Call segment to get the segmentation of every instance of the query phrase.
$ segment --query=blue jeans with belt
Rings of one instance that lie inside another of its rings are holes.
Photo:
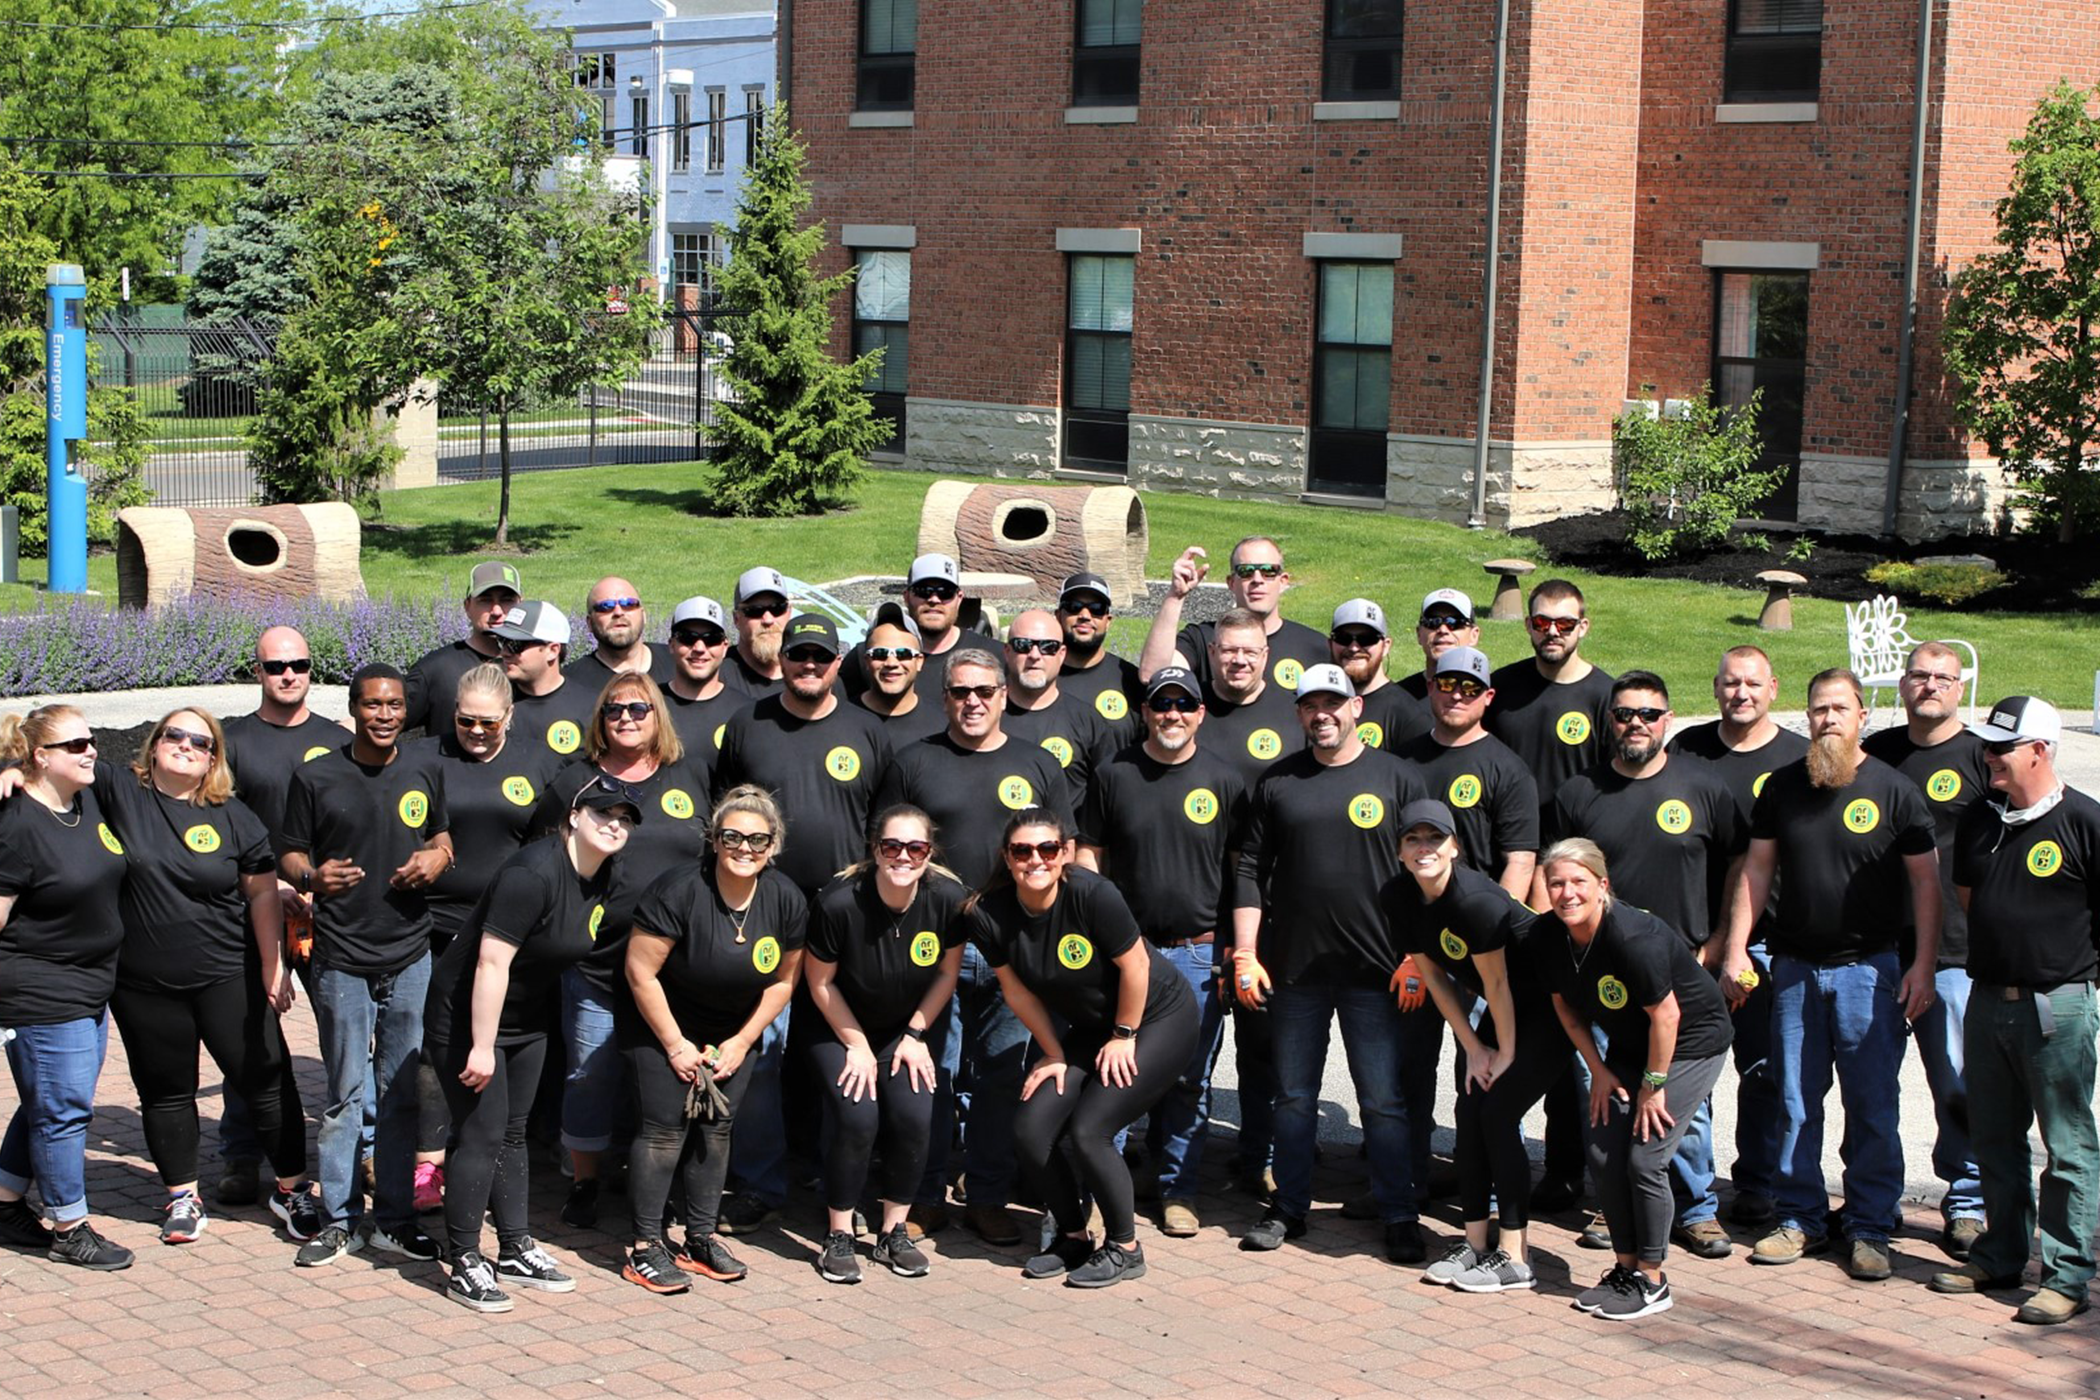
[[[94,1094],[106,1053],[108,1020],[106,1012],[94,1017],[16,1028],[5,1049],[20,1103],[0,1140],[0,1186],[24,1194],[34,1182],[53,1222],[62,1228],[86,1218],[85,1143],[94,1108]]]
[[[1771,1064],[1782,1102],[1781,1146],[1774,1188],[1776,1223],[1820,1240],[1829,1232],[1828,1196],[1823,1172],[1824,1104],[1834,1075],[1846,1115],[1841,1147],[1847,1237],[1885,1244],[1894,1226],[1904,1180],[1903,1149],[1898,1129],[1899,1075],[1905,1032],[1897,955],[1889,950],[1848,964],[1818,964],[1781,953],[1773,959],[1774,1011]]]

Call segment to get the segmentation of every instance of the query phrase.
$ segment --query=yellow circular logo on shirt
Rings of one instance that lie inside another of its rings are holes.
[[[719,753],[726,730],[726,722],[717,725],[712,735],[713,746]]]
[[[513,776],[505,779],[501,786],[502,795],[512,804],[520,806],[530,806],[535,799],[536,794],[529,780],[522,776]]]
[[[1941,769],[1931,774],[1925,785],[1925,791],[1931,799],[1941,802],[1951,801],[1959,795],[1963,787],[1960,775],[1952,769]]]
[[[563,754],[573,753],[583,741],[580,727],[572,721],[564,719],[553,722],[546,731],[546,743],[552,751]]]
[[[1771,774],[1769,770],[1757,776],[1752,785],[1753,797],[1760,796]]]
[[[1358,724],[1357,733],[1360,740],[1366,747],[1383,748],[1384,732],[1381,724],[1367,720]]]
[[[775,937],[769,935],[759,939],[753,947],[752,962],[754,968],[760,972],[769,974],[777,968],[781,959],[781,946]]]
[[[1291,658],[1285,658],[1278,661],[1271,671],[1275,680],[1281,687],[1294,691],[1303,673],[1303,667],[1299,661]]]
[[[429,797],[420,790],[410,790],[402,795],[397,806],[398,815],[406,827],[421,829],[429,815]]]
[[[1041,747],[1056,757],[1061,767],[1069,768],[1074,751],[1069,741],[1059,736],[1047,736],[1041,742]]]
[[[1105,690],[1098,693],[1095,702],[1096,711],[1107,719],[1119,721],[1128,716],[1128,700],[1119,690]]]
[[[97,832],[102,843],[112,854],[124,855],[124,849],[111,829],[106,823],[98,823]]]
[[[1666,832],[1675,835],[1680,835],[1690,831],[1693,821],[1691,809],[1684,801],[1671,799],[1660,804],[1655,813],[1655,819],[1659,827]]]
[[[695,808],[692,799],[683,789],[672,788],[665,791],[660,797],[660,807],[665,814],[677,820],[688,820],[693,816]]]
[[[316,746],[306,750],[302,757],[302,762],[310,762],[333,751],[325,746]]]
[[[1588,715],[1578,712],[1568,712],[1561,716],[1555,726],[1555,734],[1564,744],[1572,746],[1581,744],[1589,740],[1592,730],[1591,720]]]
[[[1076,971],[1083,969],[1091,962],[1094,950],[1089,940],[1079,934],[1071,934],[1063,938],[1058,945],[1058,959],[1065,968]]]
[[[1282,747],[1281,738],[1275,730],[1264,727],[1255,730],[1249,734],[1247,741],[1247,750],[1250,756],[1266,761],[1274,759],[1280,755]]]
[[[1214,821],[1218,813],[1220,804],[1214,792],[1206,788],[1198,788],[1190,791],[1185,797],[1183,807],[1185,815],[1190,821],[1199,825],[1207,825]]]
[[[598,938],[604,918],[605,909],[602,903],[594,905],[588,921],[588,932],[591,939],[595,944]]]
[[[1369,830],[1377,827],[1384,817],[1385,809],[1382,800],[1375,795],[1366,793],[1351,798],[1347,809],[1349,820],[1361,829]]]
[[[934,931],[922,930],[913,938],[909,951],[912,962],[919,967],[929,967],[939,960],[941,952],[940,939]]]
[[[1848,805],[1844,810],[1843,821],[1847,828],[1858,834],[1867,834],[1878,826],[1881,814],[1877,805],[1871,799],[1861,798]]]
[[[1608,1009],[1615,1010],[1621,1009],[1628,1004],[1629,994],[1625,984],[1615,977],[1607,974],[1597,982],[1597,992],[1600,1003]]]
[[[192,850],[201,854],[208,854],[220,849],[221,839],[216,829],[208,824],[201,824],[189,828],[184,834],[184,842]]]
[[[1001,780],[997,789],[998,800],[1010,810],[1019,811],[1035,805],[1035,795],[1031,784],[1024,778],[1018,775],[1009,775]]]
[[[2026,867],[2031,874],[2041,878],[2051,877],[2061,869],[2063,862],[2063,852],[2055,841],[2043,840],[2030,849],[2026,857]]]
[[[1466,941],[1449,928],[1444,928],[1439,935],[1439,946],[1446,956],[1453,961],[1461,961],[1469,955],[1469,947]]]
[[[1482,783],[1477,775],[1463,774],[1453,779],[1447,790],[1447,796],[1452,808],[1467,809],[1476,806],[1482,795]]]
[[[827,774],[838,782],[850,782],[860,774],[863,765],[859,753],[848,746],[838,746],[828,752],[824,760],[824,767]]]

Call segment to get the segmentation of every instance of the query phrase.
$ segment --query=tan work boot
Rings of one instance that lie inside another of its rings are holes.
[[[1185,1238],[1197,1235],[1200,1228],[1200,1220],[1190,1201],[1183,1199],[1173,1199],[1165,1202],[1162,1214],[1162,1233],[1170,1237]]]
[[[2053,1289],[2042,1288],[2017,1310],[2014,1320],[2021,1323],[2035,1325],[2054,1325],[2063,1323],[2088,1310],[2088,1300],[2082,1297],[2074,1299]]]

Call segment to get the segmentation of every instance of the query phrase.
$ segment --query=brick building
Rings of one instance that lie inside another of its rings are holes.
[[[1332,499],[1463,521],[1473,505],[1496,0],[796,0],[782,4],[782,73],[837,265],[862,265],[847,342],[893,346],[879,390],[907,462],[935,471],[1126,476],[1135,485],[1252,497]],[[1630,397],[1685,397],[1710,380],[1729,402],[1764,387],[1767,455],[1799,466],[1767,512],[1821,527],[1879,529],[1892,447],[1916,98],[1917,0],[1511,0],[1485,519],[1514,525],[1610,503],[1609,425]],[[2004,497],[1998,475],[1954,425],[1936,342],[1948,275],[1989,240],[2014,136],[2048,85],[2100,79],[2100,32],[2090,0],[1936,0],[1925,103],[1918,318],[1899,522],[1906,534],[1943,533],[1993,519]]]

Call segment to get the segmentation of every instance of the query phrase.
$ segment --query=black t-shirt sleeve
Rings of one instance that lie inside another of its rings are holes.
[[[1898,795],[1896,801],[1899,830],[1895,845],[1898,852],[1907,857],[1933,853],[1937,848],[1937,835],[1934,819],[1921,789],[1908,778],[1897,775],[1898,780],[1893,786]]]
[[[513,860],[505,863],[498,872],[486,902],[482,930],[469,932],[485,933],[514,946],[521,946],[555,909],[555,894],[538,870],[531,865]]]
[[[311,856],[315,825],[315,794],[307,769],[302,767],[293,777],[286,799],[281,849],[288,853],[297,852]]]
[[[247,805],[236,798],[230,798],[220,809],[227,821],[233,838],[236,868],[243,876],[274,872],[276,860],[268,832],[260,819]]]

